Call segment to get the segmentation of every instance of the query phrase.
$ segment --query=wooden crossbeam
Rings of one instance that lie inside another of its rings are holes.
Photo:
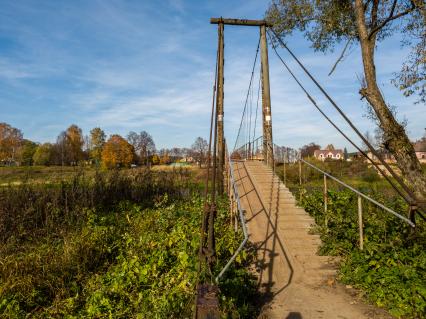
[[[254,26],[266,26],[270,27],[271,25],[265,20],[255,20],[241,19],[221,18],[211,18],[210,21],[211,24],[217,24],[222,23],[228,25],[235,25]]]

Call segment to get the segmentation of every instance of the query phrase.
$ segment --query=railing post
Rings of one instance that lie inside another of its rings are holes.
[[[363,226],[362,209],[362,200],[361,196],[358,195],[358,215],[359,233],[359,238],[360,250],[363,250]]]
[[[238,227],[237,222],[238,224],[238,214],[236,204],[236,199],[235,201],[236,194],[234,190],[234,188],[232,188],[233,192],[233,204],[232,208],[233,212],[233,220],[235,232],[239,229],[236,228]]]
[[[301,202],[302,198],[302,163],[300,158],[299,160],[299,199]]]
[[[285,159],[286,161],[285,157],[286,153],[284,153],[283,156],[283,180],[285,187],[286,185],[286,164]]]
[[[236,201],[234,201],[234,212],[235,210],[234,219],[234,231],[237,232],[238,230],[238,210]]]
[[[230,192],[229,194],[230,204],[230,208],[229,206],[230,210],[231,220],[231,224],[232,226],[234,216],[234,212],[233,208],[234,204],[234,197],[233,192]]]
[[[327,181],[327,177],[324,173],[324,194],[323,192],[324,198],[324,206],[325,222],[325,226],[328,227],[328,221],[327,208],[328,196]]]

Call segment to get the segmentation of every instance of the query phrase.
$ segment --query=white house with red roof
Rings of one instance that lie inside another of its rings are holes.
[[[332,160],[342,160],[344,159],[344,155],[343,150],[339,149],[335,149],[333,145],[329,144],[324,150],[315,150],[314,153],[314,157],[319,160],[324,161],[327,159]]]

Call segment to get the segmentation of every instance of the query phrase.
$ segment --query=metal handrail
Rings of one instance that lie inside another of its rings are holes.
[[[239,213],[240,220],[242,229],[243,230],[244,238],[237,249],[233,255],[215,279],[216,283],[219,283],[219,281],[223,275],[227,270],[241,251],[244,247],[249,238],[248,233],[246,225],[246,221],[244,215],[244,211],[241,206],[240,198],[234,176],[232,166],[232,162],[228,153],[228,162],[230,174],[230,183],[233,190],[235,196],[235,200],[237,204],[237,209]]]
[[[326,176],[332,179],[355,193],[379,207],[390,213],[409,224],[410,226],[414,228],[415,224],[407,218],[387,207],[359,191],[333,176],[314,165],[300,158],[299,161],[303,162],[318,171],[322,173]]]
[[[235,148],[233,152],[236,152],[243,155],[243,159],[251,159],[255,153],[257,153],[263,147],[263,143],[262,142],[263,136],[260,136],[244,144],[237,148]],[[260,139],[260,143],[258,142]],[[250,151],[249,155],[248,151]],[[256,149],[255,147],[256,144]]]

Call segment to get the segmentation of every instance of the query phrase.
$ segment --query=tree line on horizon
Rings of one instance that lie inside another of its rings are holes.
[[[0,123],[0,165],[5,166],[74,166],[83,164],[87,165],[100,166],[107,168],[128,167],[132,165],[146,165],[167,164],[184,159],[191,162],[197,162],[200,166],[206,161],[207,147],[207,141],[201,137],[197,137],[191,148],[184,148],[174,147],[170,149],[165,148],[157,150],[152,136],[147,131],[136,132],[132,131],[125,137],[118,134],[113,134],[108,137],[100,127],[93,128],[88,135],[84,135],[82,129],[73,124],[59,134],[55,143],[38,143],[24,138],[21,130],[6,123]]]

